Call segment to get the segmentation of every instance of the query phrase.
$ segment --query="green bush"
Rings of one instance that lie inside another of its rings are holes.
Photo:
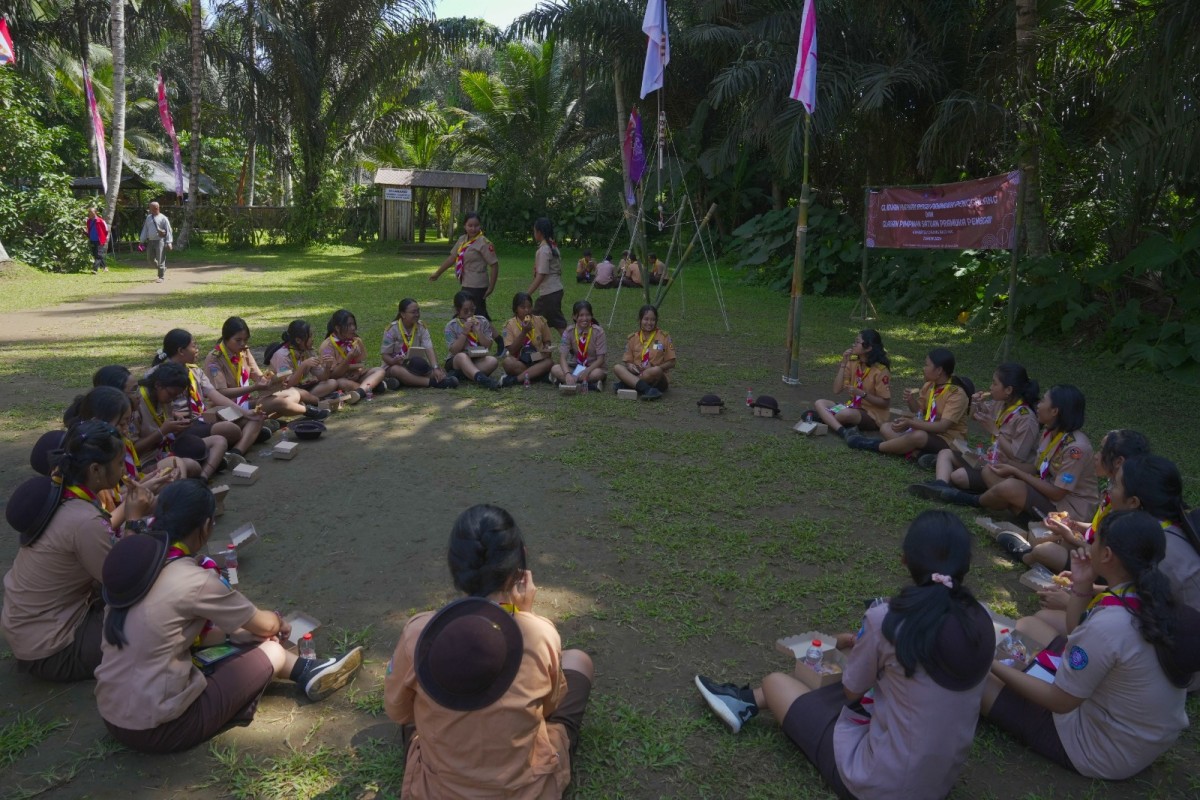
[[[37,90],[12,69],[0,69],[0,141],[5,143],[5,155],[0,160],[0,239],[12,257],[46,271],[72,272],[90,269],[91,259],[84,227],[87,203],[72,198],[64,165],[54,151],[66,134],[61,128],[47,128],[37,120]]]

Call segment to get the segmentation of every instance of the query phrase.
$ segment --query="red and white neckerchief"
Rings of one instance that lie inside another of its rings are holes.
[[[250,373],[248,359],[243,357],[243,352],[231,355],[225,346],[224,342],[219,342],[217,350],[224,360],[230,374],[234,379],[239,381],[238,387],[247,387],[250,383]],[[237,397],[236,402],[239,405],[250,402],[250,394],[248,392]]]
[[[856,380],[856,388],[860,390],[864,390],[865,381],[871,370],[869,366],[865,372],[861,371],[860,367],[856,366],[855,372]],[[863,403],[865,394],[853,396],[847,405],[851,408],[860,408]]]
[[[465,268],[464,259],[466,250],[477,240],[483,235],[483,231],[466,240],[462,245],[458,247],[456,257],[454,268],[456,278],[461,282],[463,279]]]
[[[645,340],[641,331],[638,332],[639,342],[642,346],[641,353],[641,364],[643,369],[650,367],[650,353],[658,332],[657,328],[655,331],[651,332],[649,340]]]
[[[578,364],[586,366],[588,363],[588,352],[592,335],[592,326],[587,327],[587,334],[583,337],[580,336],[578,327],[575,328],[575,339],[576,359]]]
[[[1039,452],[1038,460],[1039,466],[1038,471],[1039,477],[1043,480],[1047,480],[1049,475],[1052,461],[1065,442],[1066,431],[1060,431],[1052,436],[1052,432],[1048,430],[1043,433],[1042,442],[1050,441]]]

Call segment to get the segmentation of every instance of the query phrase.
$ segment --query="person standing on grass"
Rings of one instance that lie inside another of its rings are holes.
[[[462,291],[470,295],[475,304],[476,312],[490,322],[486,301],[494,292],[498,276],[498,258],[493,244],[484,236],[480,217],[477,212],[468,212],[464,219],[464,234],[456,241],[449,255],[428,279],[433,283],[448,269],[453,266],[456,278],[460,283]]]
[[[535,257],[533,279],[526,293],[532,296],[538,294],[533,310],[534,314],[545,318],[550,326],[556,329],[561,335],[567,329],[567,322],[562,312],[562,302],[564,289],[561,276],[562,270],[560,252],[553,238],[553,227],[549,218],[543,217],[535,220],[533,228],[533,237],[538,247]]]
[[[173,249],[173,233],[169,219],[162,213],[158,202],[150,202],[148,209],[148,213],[141,230],[139,239],[146,248],[147,258],[157,269],[156,283],[164,283],[166,266],[165,251]]]
[[[764,705],[839,798],[929,800],[947,796],[970,754],[980,705],[995,650],[995,635],[990,616],[963,582],[970,567],[972,537],[959,517],[940,510],[923,512],[910,525],[902,545],[901,560],[913,580],[893,597],[869,607],[858,632],[837,634],[836,648],[847,653],[842,682],[811,690],[790,674],[771,673],[756,690],[695,675],[694,683],[711,710],[736,734]]]
[[[105,256],[109,233],[109,229],[103,218],[98,215],[94,207],[89,207],[87,212],[86,229],[89,241],[89,245],[93,260],[93,270],[97,274],[101,271],[108,272]]]

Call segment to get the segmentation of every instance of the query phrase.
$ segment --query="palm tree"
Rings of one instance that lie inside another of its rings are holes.
[[[108,171],[109,184],[106,192],[104,218],[111,227],[115,215],[117,199],[121,183],[125,134],[126,101],[124,0],[111,0],[110,26],[113,68],[112,88],[113,110],[111,121],[111,153]]]
[[[188,194],[184,220],[180,233],[176,240],[176,246],[182,250],[188,247],[192,230],[195,224],[196,210],[199,192],[198,186],[201,136],[201,101],[203,77],[202,69],[204,50],[203,26],[200,0],[190,0],[191,22],[189,39],[191,56],[190,89],[191,100],[190,157]]]

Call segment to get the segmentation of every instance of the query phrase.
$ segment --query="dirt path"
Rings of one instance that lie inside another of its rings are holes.
[[[67,323],[81,334],[97,333],[111,322],[111,312],[128,305],[142,304],[148,300],[217,281],[230,271],[254,269],[232,264],[211,264],[194,266],[168,267],[166,282],[155,283],[153,270],[146,269],[132,273],[126,282],[130,287],[114,293],[49,307],[0,315],[0,345],[21,341],[50,341],[61,338],[63,324]],[[161,322],[155,321],[153,325],[146,325],[145,330],[161,329]],[[135,321],[130,332],[141,333]]]

